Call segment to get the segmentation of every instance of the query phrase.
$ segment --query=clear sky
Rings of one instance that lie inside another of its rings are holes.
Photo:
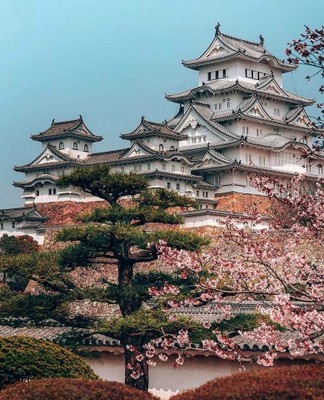
[[[172,93],[193,87],[197,84],[197,73],[183,67],[180,60],[198,57],[210,43],[214,35],[214,27],[219,21],[223,33],[258,42],[260,33],[264,36],[267,49],[282,59],[287,42],[300,36],[305,24],[315,28],[323,24],[324,1],[320,0],[103,0],[0,0],[0,200],[0,208],[22,206],[21,189],[12,187],[13,180],[23,180],[23,174],[12,171],[13,165],[24,165],[40,155],[41,143],[31,141],[30,136],[48,128],[53,118],[57,121],[77,118],[81,113],[89,129],[97,135],[103,135],[104,140],[96,146],[95,151],[106,151],[128,146],[128,142],[122,141],[118,134],[135,129],[143,114],[148,120],[161,121],[177,113],[177,105],[164,100],[165,93]],[[285,84],[287,89],[310,98],[318,97],[319,81],[309,83],[303,78],[310,72],[301,68],[296,72],[286,74]]]

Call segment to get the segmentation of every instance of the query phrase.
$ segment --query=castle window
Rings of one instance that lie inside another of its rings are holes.
[[[184,167],[185,166],[181,166],[181,171],[183,174],[185,170]]]
[[[318,165],[318,173],[319,175],[323,175],[323,165]]]
[[[16,228],[16,222],[14,221],[12,221],[12,225],[11,223],[13,229]]]
[[[53,188],[52,191],[53,195],[56,195],[56,188]]]
[[[162,170],[166,170],[166,163],[163,163],[162,166]]]
[[[208,191],[205,192],[205,197],[208,198]]]
[[[229,77],[228,76],[228,69],[221,69],[223,70],[219,70],[215,71],[215,79],[220,79]]]
[[[263,130],[261,129],[256,129],[256,136],[262,136],[263,132]]]
[[[3,230],[4,229],[4,225],[1,221],[0,225],[0,229]]]
[[[212,80],[212,72],[208,72],[208,81]]]
[[[265,156],[259,156],[259,165],[264,166],[266,165],[266,160]]]
[[[48,189],[48,194],[51,195],[52,195],[52,189],[50,189],[52,188]]]
[[[274,108],[274,115],[276,116],[280,116],[280,109],[278,108]]]
[[[64,144],[65,143],[61,142],[59,144],[59,150],[64,149]]]
[[[147,165],[147,170],[150,170],[151,168],[151,164],[149,162]]]
[[[39,196],[40,194],[39,190],[36,190],[36,196]]]
[[[246,154],[246,163],[248,164],[252,164],[252,155],[250,154]]]
[[[170,150],[174,150],[175,149],[174,146],[170,146]]]
[[[89,152],[89,147],[86,143],[84,146],[84,152]]]
[[[242,134],[244,135],[248,135],[249,131],[249,127],[243,126],[242,127]]]
[[[172,172],[175,172],[176,168],[175,169],[175,165],[172,165],[172,170],[171,168]]]
[[[73,145],[73,150],[78,150],[78,146],[77,142],[74,142]]]
[[[180,188],[180,183],[177,183],[176,186],[176,190],[178,190],[179,192]]]
[[[196,197],[199,197],[199,193],[200,194],[198,190],[196,192]]]
[[[124,173],[125,169],[125,167],[123,165],[121,168],[121,172]]]
[[[170,189],[171,187],[171,183],[169,182],[167,182],[167,189]]]
[[[160,144],[159,147],[159,151],[162,152],[164,151],[164,147],[163,144]]]

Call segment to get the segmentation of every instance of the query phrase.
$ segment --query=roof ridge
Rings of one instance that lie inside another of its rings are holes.
[[[127,148],[125,148],[113,150],[108,151],[96,152],[89,154],[88,158],[89,157],[94,156],[102,154],[107,154],[119,152],[126,151],[130,149],[131,147]]]
[[[228,35],[221,32],[220,33],[217,37],[219,36],[223,36],[228,38],[231,39],[237,40],[242,42],[256,46],[261,47],[264,49],[264,45],[263,47],[259,42],[254,42],[244,39],[239,38],[234,36]]]
[[[56,122],[54,121],[53,125],[50,126],[57,125],[68,123],[74,123],[80,121],[82,121],[82,118],[78,117],[80,118],[72,120],[60,121]]]

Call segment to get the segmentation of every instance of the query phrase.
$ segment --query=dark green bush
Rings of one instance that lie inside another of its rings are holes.
[[[82,358],[59,346],[47,341],[21,336],[15,336],[11,337],[4,337],[0,338],[0,389],[7,385],[15,382],[39,378],[57,377],[68,378],[74,378],[97,379],[98,377],[93,371],[82,359]]]
[[[210,381],[196,389],[187,391],[172,397],[171,400],[324,400],[324,365],[296,365],[289,367],[273,367],[255,371],[239,373],[229,377],[221,378]]]
[[[28,382],[20,382],[9,386],[0,393],[0,400],[88,400],[159,400],[150,394],[116,382],[110,382],[80,379],[63,379],[45,379],[35,380]]]

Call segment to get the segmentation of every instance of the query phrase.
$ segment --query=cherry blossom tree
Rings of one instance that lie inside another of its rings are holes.
[[[279,352],[289,352],[294,356],[323,352],[324,320],[324,286],[323,282],[324,272],[323,258],[324,206],[323,180],[318,181],[313,190],[307,186],[301,177],[297,177],[287,186],[271,178],[256,178],[254,182],[257,188],[282,205],[290,216],[290,226],[283,229],[277,220],[268,229],[254,230],[262,216],[258,215],[249,216],[246,221],[242,220],[243,228],[229,219],[225,224],[220,236],[207,252],[189,252],[168,247],[167,243],[161,241],[159,249],[161,262],[170,269],[176,269],[183,280],[195,277],[197,284],[186,299],[179,301],[176,295],[177,288],[167,285],[161,289],[151,288],[151,292],[158,298],[165,300],[165,307],[171,313],[180,307],[197,307],[208,304],[218,311],[218,322],[229,317],[244,300],[254,300],[257,305],[256,310],[266,317],[259,326],[251,331],[239,331],[226,335],[217,328],[217,324],[213,326],[216,339],[202,339],[202,348],[214,353],[220,357],[241,362],[246,357],[237,344],[239,338],[267,346],[268,351],[250,358],[265,366],[272,365]],[[166,335],[150,344],[148,350],[153,358],[154,346],[166,350],[175,345],[183,349],[191,344],[186,330],[181,330],[178,335]],[[183,359],[180,355],[176,363],[183,364]],[[210,321],[205,320],[205,327],[211,326]],[[251,227],[251,217],[255,223]],[[159,359],[167,357],[160,354]]]
[[[324,75],[324,26],[318,29],[313,29],[305,25],[305,32],[301,34],[301,37],[288,43],[288,48],[285,50],[288,57],[287,61],[292,64],[299,65],[301,64],[313,67],[315,72],[306,76],[306,79],[309,80],[319,74],[323,79]],[[319,88],[319,93],[324,94],[324,87],[322,84]],[[323,107],[323,103],[318,101],[317,106],[321,110]],[[318,121],[323,128],[323,122],[319,116]],[[323,115],[324,110],[320,111]]]

